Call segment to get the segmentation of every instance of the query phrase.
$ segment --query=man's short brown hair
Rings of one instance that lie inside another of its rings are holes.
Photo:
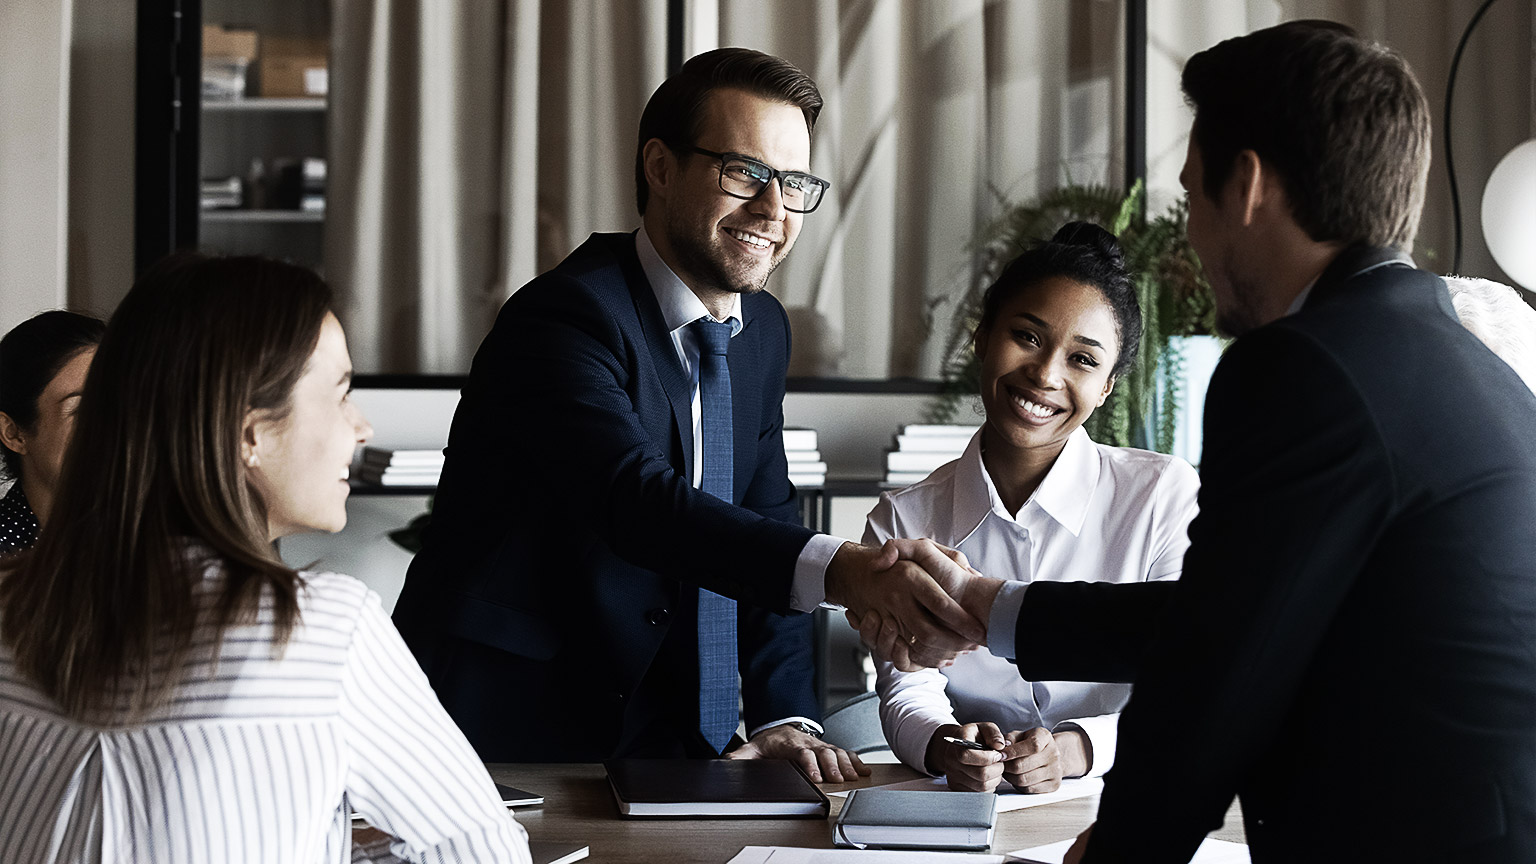
[[[1208,197],[1218,198],[1239,152],[1250,149],[1279,174],[1297,223],[1314,241],[1410,248],[1423,206],[1430,159],[1431,124],[1427,103],[1416,79],[1401,56],[1382,45],[1362,39],[1350,27],[1327,21],[1295,21],[1230,39],[1192,57],[1183,70],[1182,89],[1197,114],[1191,134],[1204,164],[1203,188]]]
[[[695,145],[706,97],[715,89],[736,89],[801,108],[809,131],[813,128],[823,104],[818,88],[809,76],[789,61],[751,49],[728,47],[699,54],[687,61],[678,72],[660,85],[648,101],[640,122],[635,167],[638,211],[643,215],[647,206],[649,189],[644,173],[644,148],[649,139],[658,139],[675,149]]]

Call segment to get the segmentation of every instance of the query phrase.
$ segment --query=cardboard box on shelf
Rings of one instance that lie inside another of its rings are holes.
[[[207,24],[203,28],[202,53],[204,57],[239,58],[249,63],[254,61],[258,55],[259,37],[255,30],[230,28],[217,24]]]
[[[328,43],[325,39],[269,36],[263,40],[259,66],[261,95],[265,97],[324,97],[327,92]]]

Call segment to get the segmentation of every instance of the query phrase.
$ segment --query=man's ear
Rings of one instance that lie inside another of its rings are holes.
[[[646,142],[642,151],[642,163],[651,198],[661,197],[665,198],[668,190],[678,171],[678,163],[675,155],[669,147],[658,138],[652,138]]]
[[[1252,226],[1258,212],[1267,203],[1273,203],[1272,198],[1279,190],[1270,188],[1270,184],[1278,181],[1278,176],[1271,171],[1266,171],[1264,163],[1254,150],[1241,150],[1236,155],[1226,189],[1235,196],[1236,210],[1244,227]]]
[[[1112,392],[1117,380],[1117,376],[1111,376],[1107,381],[1099,398],[1095,407],[1101,407]]]
[[[27,451],[26,441],[22,435],[21,428],[10,415],[4,412],[0,412],[0,441],[6,448],[15,453],[24,455]]]

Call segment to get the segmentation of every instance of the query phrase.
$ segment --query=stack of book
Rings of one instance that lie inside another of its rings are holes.
[[[960,457],[979,427],[975,425],[906,425],[901,428],[895,439],[895,449],[886,454],[886,483],[905,486],[921,481],[937,468]]]
[[[788,465],[789,479],[796,487],[823,486],[826,480],[827,466],[821,458],[818,448],[816,431],[812,429],[791,429],[784,429],[783,436]]]
[[[357,479],[364,483],[382,486],[437,486],[444,462],[443,452],[439,450],[412,450],[365,447]]]
[[[225,209],[233,209],[242,207],[244,202],[242,181],[239,177],[229,177],[227,178],[202,178],[200,185],[200,204],[202,210]]]

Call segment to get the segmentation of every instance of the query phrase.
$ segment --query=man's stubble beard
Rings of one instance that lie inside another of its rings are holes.
[[[1259,303],[1260,291],[1251,281],[1228,273],[1227,280],[1229,287],[1226,294],[1230,302],[1222,304],[1218,295],[1215,324],[1217,332],[1223,336],[1234,339],[1266,323]]]
[[[716,290],[747,295],[763,291],[770,276],[787,257],[788,248],[772,259],[760,279],[743,281],[713,256],[707,244],[695,242],[684,226],[670,223],[667,227],[671,247],[677,256],[680,268],[690,275],[703,282],[704,287]]]

